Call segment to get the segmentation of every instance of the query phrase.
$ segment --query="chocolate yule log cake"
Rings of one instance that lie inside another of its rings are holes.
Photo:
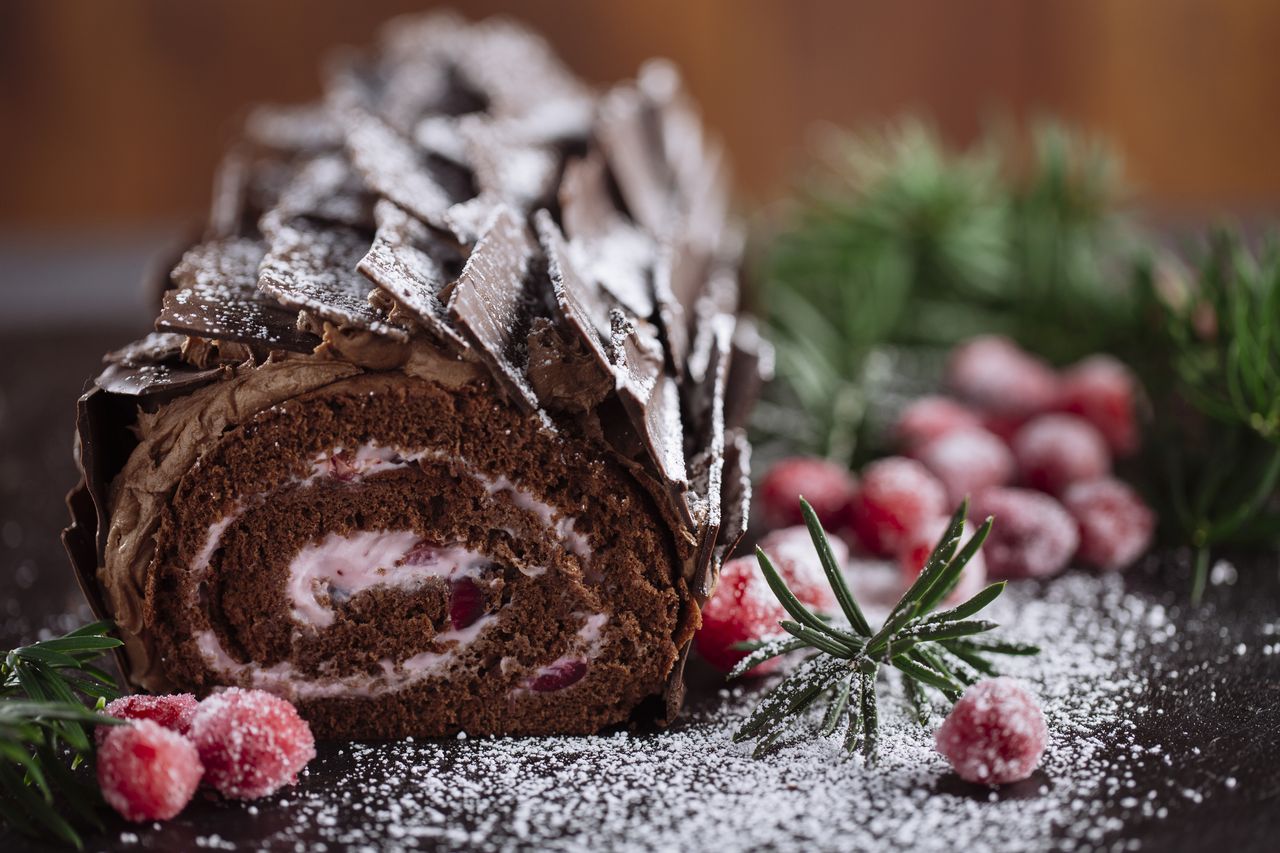
[[[749,321],[738,317],[739,232],[726,225],[727,181],[720,148],[705,135],[674,69],[647,63],[634,81],[596,92],[571,76],[540,39],[509,21],[468,22],[435,14],[391,22],[374,52],[341,55],[328,65],[322,103],[253,111],[218,174],[209,224],[164,283],[154,333],[111,354],[79,405],[78,458],[85,478],[71,495],[66,544],[95,609],[119,625],[126,677],[142,690],[208,693],[228,685],[266,689],[292,700],[321,737],[439,736],[454,733],[587,733],[631,718],[670,719],[681,706],[683,664],[721,563],[743,532],[749,494],[743,422],[768,359]]]

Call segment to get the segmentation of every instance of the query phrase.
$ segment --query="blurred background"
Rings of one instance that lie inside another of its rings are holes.
[[[1254,217],[1280,208],[1280,60],[1280,4],[1269,0],[1162,0],[1158,3],[1111,0],[904,0],[647,0],[643,2],[589,2],[585,0],[458,0],[451,5],[472,16],[512,12],[541,30],[579,74],[600,84],[632,73],[645,57],[662,54],[678,61],[709,122],[729,143],[743,202],[764,202],[782,193],[796,173],[815,121],[860,128],[909,112],[926,115],[956,145],[975,139],[993,116],[1028,117],[1048,112],[1113,139],[1142,202],[1168,216],[1197,217],[1221,209]],[[317,61],[333,45],[368,43],[377,25],[391,15],[437,5],[421,0],[0,0],[0,286],[6,293],[0,326],[77,316],[135,316],[144,309],[134,286],[147,257],[167,236],[202,214],[214,165],[247,103],[308,99],[318,94]],[[76,298],[54,310],[48,295],[74,286]]]

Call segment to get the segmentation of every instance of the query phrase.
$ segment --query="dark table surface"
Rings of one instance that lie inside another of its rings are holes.
[[[755,763],[724,737],[758,688],[729,693],[709,672],[695,671],[689,715],[670,732],[633,731],[594,739],[398,743],[377,745],[325,744],[300,785],[256,804],[227,803],[201,794],[180,818],[163,825],[111,823],[106,834],[89,837],[90,849],[666,849],[679,845],[727,849],[1020,849],[1275,850],[1280,843],[1280,575],[1275,557],[1253,557],[1221,572],[1202,609],[1185,607],[1186,568],[1176,554],[1153,561],[1121,583],[1076,576],[1056,585],[1017,590],[1007,612],[1014,620],[1062,619],[1063,650],[1025,672],[1042,691],[1075,690],[1092,697],[1089,715],[1066,694],[1046,702],[1054,741],[1043,767],[1031,781],[993,792],[964,784],[928,756],[927,742],[888,721],[887,755],[879,769],[841,763],[814,746]],[[124,342],[132,330],[95,328],[32,333],[10,330],[0,341],[0,641],[10,645],[71,628],[90,617],[57,538],[66,518],[62,498],[74,478],[70,447],[74,400],[104,350]],[[26,849],[32,843],[0,832],[0,850]],[[1036,666],[1062,670],[1046,681]],[[1111,668],[1084,665],[1095,657]]]

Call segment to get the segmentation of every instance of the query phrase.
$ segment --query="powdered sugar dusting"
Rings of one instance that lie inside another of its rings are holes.
[[[1143,719],[1163,712],[1165,685],[1179,676],[1166,653],[1148,661],[1150,649],[1187,643],[1160,602],[1125,590],[1121,577],[1071,574],[1042,585],[1020,582],[990,609],[1006,638],[1045,645],[1039,658],[1009,659],[1002,670],[1025,681],[1042,703],[1051,737],[1042,764],[1029,781],[994,790],[961,782],[934,749],[932,732],[909,721],[897,687],[882,686],[881,760],[874,769],[842,756],[836,740],[794,744],[765,759],[753,760],[748,746],[732,744],[731,732],[753,706],[763,685],[749,684],[709,695],[668,732],[607,734],[599,737],[497,738],[334,746],[325,749],[269,825],[254,822],[254,846],[276,848],[323,842],[332,848],[524,850],[564,851],[701,849],[713,839],[717,850],[912,850],[1134,849],[1118,836],[1128,823],[1155,825],[1209,797],[1241,794],[1206,770],[1202,785],[1174,784],[1166,767],[1195,758],[1189,745],[1151,742]],[[1238,643],[1223,635],[1223,655],[1229,657]]]

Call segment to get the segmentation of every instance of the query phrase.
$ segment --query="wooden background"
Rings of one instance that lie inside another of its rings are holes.
[[[600,83],[631,73],[646,55],[667,54],[680,64],[709,121],[729,141],[743,198],[757,202],[778,195],[802,161],[807,132],[819,120],[858,127],[912,111],[931,116],[953,141],[969,141],[992,115],[1052,112],[1110,135],[1127,159],[1129,176],[1148,202],[1168,211],[1201,212],[1222,207],[1253,214],[1280,210],[1280,3],[1273,0],[881,0],[614,0],[458,0],[453,5],[472,16],[511,11],[543,31],[580,74]],[[206,199],[212,169],[238,112],[252,100],[304,99],[316,93],[316,61],[327,46],[366,42],[381,19],[432,4],[416,0],[0,0],[0,229],[8,233],[76,226],[131,226],[197,216]]]

